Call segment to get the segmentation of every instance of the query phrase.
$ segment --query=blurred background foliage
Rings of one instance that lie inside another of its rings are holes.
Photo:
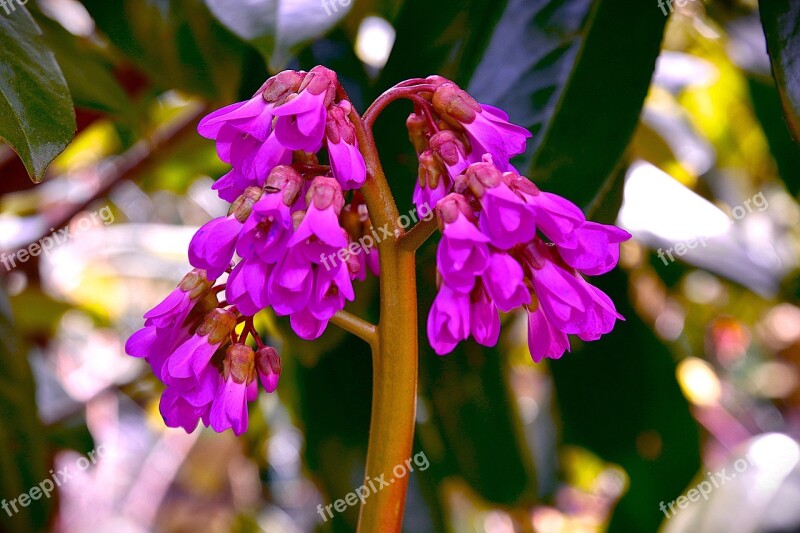
[[[628,319],[600,342],[574,345],[565,359],[534,366],[527,351],[523,316],[506,315],[504,333],[495,350],[467,342],[443,359],[432,354],[421,329],[418,422],[414,450],[425,452],[431,467],[413,473],[404,528],[410,532],[752,531],[797,531],[800,526],[800,319],[798,269],[800,159],[796,142],[800,96],[798,8],[791,0],[738,0],[665,2],[625,0],[352,0],[31,0],[0,19],[0,166],[0,248],[9,254],[65,227],[72,238],[49,252],[3,270],[0,331],[0,497],[10,500],[102,444],[107,452],[99,463],[12,517],[0,511],[0,531],[192,531],[353,532],[356,507],[323,523],[316,511],[362,484],[370,408],[371,364],[367,345],[333,328],[314,344],[297,340],[275,316],[258,317],[284,358],[280,391],[255,403],[246,436],[166,429],[158,413],[159,385],[142,362],[124,356],[124,339],[140,325],[142,313],[169,291],[188,268],[185,248],[196,227],[227,209],[209,188],[226,170],[209,142],[193,133],[198,119],[209,109],[249,97],[271,73],[284,68],[307,69],[321,63],[337,71],[354,104],[362,111],[381,91],[406,78],[438,74],[453,78],[482,102],[500,106],[535,135],[515,165],[544,189],[566,195],[599,221],[620,224],[635,235],[622,249],[621,268],[597,282]],[[416,160],[403,126],[411,107],[396,103],[376,124],[376,139],[400,209],[410,208]],[[668,520],[659,508],[747,454],[753,467]],[[420,324],[433,300],[435,242],[419,251]],[[351,310],[376,320],[377,284],[367,281]],[[114,223],[90,217],[108,205]]]

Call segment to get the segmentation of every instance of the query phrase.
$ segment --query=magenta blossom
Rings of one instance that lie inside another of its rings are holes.
[[[362,155],[359,150],[354,125],[347,119],[352,107],[347,101],[329,107],[326,128],[326,138],[332,172],[339,182],[344,190],[356,189],[362,186],[366,178],[366,166]]]
[[[466,339],[470,334],[470,312],[471,306],[469,294],[456,291],[443,284],[438,293],[428,316],[427,327],[428,340],[436,353],[442,355],[451,352],[459,342]]]
[[[273,114],[278,117],[275,126],[276,136],[281,145],[290,150],[303,150],[309,152],[315,152],[321,148],[326,126],[327,109],[333,100],[338,82],[336,74],[332,71],[322,66],[316,66],[304,78],[297,94],[291,95],[287,101],[273,109]]]
[[[521,308],[528,309],[530,349],[534,360],[559,357],[569,348],[568,335],[576,335],[586,341],[596,340],[610,332],[621,317],[608,296],[585,281],[582,274],[600,274],[613,267],[619,258],[619,243],[630,236],[616,227],[587,222],[582,212],[573,204],[558,196],[540,191],[525,178],[514,172],[501,173],[494,164],[492,156],[487,154],[481,162],[470,165],[462,176],[456,177],[455,192],[441,200],[437,209],[443,234],[437,253],[437,264],[442,283],[428,319],[429,340],[437,353],[447,353],[470,334],[480,343],[489,346],[496,344],[499,325],[498,311],[509,312]],[[556,243],[550,245],[537,234],[537,230]],[[458,307],[469,301],[469,308]]]
[[[525,151],[526,140],[533,135],[524,128],[510,123],[506,114],[498,109],[491,106],[478,104],[472,97],[452,82],[440,83],[433,96],[432,101],[434,110],[454,126],[465,130],[471,149],[469,162],[480,162],[485,154],[490,154],[500,171],[509,170],[509,159]]]
[[[467,213],[471,214],[471,209],[462,195],[454,193],[444,198],[436,208],[439,219],[444,226],[442,239],[437,252],[437,262],[440,266],[439,270],[445,283],[452,288],[461,292],[470,292],[474,286],[476,278],[486,269],[489,252],[488,244],[490,240],[467,217]]]

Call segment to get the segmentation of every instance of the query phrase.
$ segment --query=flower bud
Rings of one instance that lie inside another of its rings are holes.
[[[306,74],[291,70],[285,70],[270,78],[261,88],[262,96],[266,102],[278,104],[283,102],[290,94],[297,92]]]
[[[207,277],[206,271],[201,269],[194,269],[183,277],[178,286],[184,292],[188,292],[191,299],[194,300],[208,293],[213,284]]]
[[[462,215],[466,216],[470,221],[474,218],[472,209],[464,196],[457,193],[451,193],[440,200],[437,204],[435,210],[436,211],[440,226],[453,223]]]
[[[413,145],[417,154],[420,154],[428,148],[428,136],[429,132],[428,123],[424,116],[412,112],[407,119],[406,124],[409,134],[409,138]]]
[[[540,190],[535,184],[525,177],[509,172],[503,173],[503,178],[507,181],[512,190],[521,192],[531,196],[536,196],[540,194]]]
[[[361,268],[361,263],[356,255],[348,252],[346,262],[349,272],[352,276],[356,276],[359,272]],[[366,253],[363,249],[358,253]]]
[[[430,140],[430,148],[435,154],[439,156],[444,163],[449,166],[454,166],[458,164],[460,160],[466,158],[467,153],[464,145],[456,134],[456,133],[450,130],[445,130],[433,135]]]
[[[228,212],[228,216],[233,215],[239,222],[244,223],[249,217],[252,211],[253,205],[260,199],[263,194],[263,189],[259,187],[251,186],[246,188],[244,192],[239,197],[231,206]]]
[[[426,150],[419,156],[419,182],[421,187],[426,188],[435,189],[438,185],[442,175],[446,172],[437,156],[433,154],[430,150]]]
[[[293,167],[286,165],[278,165],[270,173],[266,181],[265,186],[273,190],[283,191],[283,203],[287,206],[292,206],[298,198],[303,188],[303,180],[301,175]]]
[[[280,356],[274,348],[269,346],[264,346],[257,351],[255,355],[255,365],[261,382],[267,392],[273,392],[277,387],[282,368]]]
[[[254,366],[255,355],[253,349],[246,345],[242,344],[236,344],[229,347],[226,352],[226,357],[223,364],[225,379],[230,375],[233,379],[233,381],[240,384],[244,383],[248,383],[255,378],[255,364]]]
[[[218,344],[228,337],[233,330],[236,324],[236,315],[232,312],[225,309],[217,308],[207,315],[202,323],[197,330],[197,335],[202,336],[208,336],[208,342],[211,344]]]
[[[503,175],[495,166],[492,162],[487,161],[470,165],[465,172],[467,186],[470,192],[477,198],[482,198],[486,189],[494,188],[503,182]]]
[[[343,141],[348,144],[355,145],[356,141],[356,135],[355,128],[348,118],[351,108],[350,102],[341,102],[339,105],[331,106],[328,110],[328,115],[326,123],[326,136],[331,143],[337,144]]]
[[[324,103],[326,108],[334,99],[338,82],[337,74],[324,66],[318,65],[311,69],[303,80],[300,86],[300,91],[306,90],[313,95],[318,95],[327,92]]]
[[[481,107],[468,93],[460,88],[455,84],[451,82],[446,82],[439,86],[433,96],[432,103],[435,111],[445,120],[454,125],[461,123],[469,124],[474,121],[477,113],[481,112]]]
[[[334,178],[318,176],[313,181],[306,196],[307,205],[313,205],[320,210],[324,210],[332,206],[337,216],[344,205],[344,198],[342,192],[341,186],[338,181]]]

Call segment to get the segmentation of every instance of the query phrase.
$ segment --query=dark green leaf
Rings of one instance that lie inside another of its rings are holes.
[[[0,456],[0,479],[2,490],[0,497],[9,501],[30,490],[48,477],[46,463],[46,432],[38,417],[35,394],[35,385],[27,357],[11,319],[11,312],[5,292],[0,290],[0,442],[3,452]],[[31,500],[29,507],[17,506],[19,512],[9,517],[6,511],[0,513],[0,529],[11,531],[44,531],[52,499]]]
[[[31,178],[36,182],[41,181],[48,166],[66,147],[74,135],[76,128],[74,109],[67,84],[51,52],[44,44],[40,30],[25,7],[12,3],[16,8],[10,15],[0,14],[0,135],[20,156]]]
[[[85,6],[99,27],[114,45],[149,76],[152,82],[164,90],[178,89],[217,101],[233,102],[238,94],[247,47],[237,39],[213,17],[202,0],[150,0],[143,2],[136,0],[82,0]]]
[[[531,172],[527,175],[548,190],[564,195],[580,205],[588,204],[617,164],[635,129],[659,51],[666,17],[652,3],[635,0],[511,0],[469,89],[479,101],[500,106],[509,113],[513,120],[529,128],[535,134],[529,147],[532,158]]]
[[[133,111],[131,100],[114,77],[112,71],[112,66],[101,54],[94,44],[87,39],[71,34],[58,23],[47,17],[34,12],[37,22],[42,29],[44,41],[53,52],[67,82],[76,106],[103,112],[112,113],[118,116],[131,115]]]
[[[759,2],[761,17],[772,66],[772,71],[777,84],[783,106],[784,115],[794,136],[795,140],[800,140],[800,4],[790,0],[771,0]]]

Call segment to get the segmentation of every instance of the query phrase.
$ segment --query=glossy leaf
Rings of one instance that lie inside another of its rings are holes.
[[[777,84],[783,107],[784,115],[796,141],[800,140],[800,4],[789,0],[770,0],[759,2],[762,22],[767,41],[767,46],[772,65],[772,72]]]
[[[76,106],[117,115],[130,117],[133,113],[133,105],[129,97],[114,77],[112,64],[104,58],[96,46],[87,39],[74,35],[65,29],[60,24],[45,16],[34,13],[37,22],[43,30],[43,38],[48,47],[52,50],[67,82]]]
[[[234,101],[238,94],[247,48],[214,18],[201,0],[136,1],[132,0],[83,0],[84,5],[92,16],[99,28],[118,49],[147,74],[155,85],[163,89],[178,89],[219,101]]]
[[[526,164],[530,163],[529,177],[550,191],[564,195],[580,205],[589,203],[621,157],[635,129],[659,51],[666,17],[652,4],[635,0],[511,0],[501,20],[470,86],[471,93],[480,101],[502,107],[517,122],[534,132]]]
[[[76,130],[75,116],[72,102],[66,82],[52,52],[47,48],[41,36],[41,31],[23,5],[16,5],[16,10],[9,15],[0,15],[0,69],[3,73],[0,77],[0,137],[10,145],[21,158],[31,178],[36,182],[41,181],[48,166],[68,145]]]

